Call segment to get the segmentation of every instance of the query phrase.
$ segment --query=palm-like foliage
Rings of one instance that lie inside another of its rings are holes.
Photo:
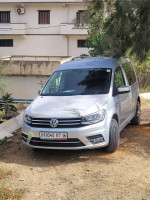
[[[13,98],[12,100],[11,95],[10,93],[6,93],[6,94],[2,96],[2,100],[0,100],[0,110],[4,110],[6,115],[7,115],[7,114],[9,110],[15,112],[17,112],[17,108],[13,105],[12,106],[13,102]]]

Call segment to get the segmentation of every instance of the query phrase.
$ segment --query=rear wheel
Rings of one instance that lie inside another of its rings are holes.
[[[141,120],[141,114],[140,103],[141,102],[137,101],[136,111],[135,115],[131,121],[131,124],[135,125],[139,125]]]
[[[109,138],[109,143],[107,147],[105,147],[105,151],[108,152],[115,152],[117,149],[119,145],[120,139],[120,135],[118,127],[118,123],[117,123],[116,119],[113,118],[110,125]]]

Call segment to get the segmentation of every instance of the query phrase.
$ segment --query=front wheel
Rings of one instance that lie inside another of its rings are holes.
[[[109,136],[109,143],[107,147],[105,147],[105,151],[111,153],[116,151],[119,145],[120,139],[120,135],[117,121],[115,121],[117,120],[113,118],[110,125]]]
[[[131,121],[131,124],[135,125],[139,125],[141,120],[141,114],[140,103],[141,102],[137,101],[136,111],[135,115]]]

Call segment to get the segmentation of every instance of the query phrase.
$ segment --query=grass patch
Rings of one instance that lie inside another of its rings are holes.
[[[145,99],[141,97],[140,96],[141,102],[141,103],[145,104],[143,103],[149,103],[150,101],[150,99]]]
[[[12,140],[6,137],[4,139],[0,140],[0,145],[5,145],[9,143],[12,143]]]
[[[0,123],[2,123],[8,121],[7,119],[0,118]]]
[[[5,169],[5,170],[1,168],[0,169],[0,179],[4,179],[6,176],[11,175],[12,175],[12,170],[9,170]]]
[[[150,92],[150,87],[149,87],[145,89],[144,88],[140,88],[140,93],[146,93]]]
[[[17,189],[13,190],[9,188],[3,187],[5,186],[0,186],[0,200],[21,200],[24,195],[25,194],[27,190],[25,189]]]
[[[21,200],[23,196],[24,196],[27,191],[26,189],[14,189],[7,187],[3,185],[1,186],[0,187],[0,200]],[[0,168],[0,180],[5,179],[8,175],[12,175],[13,171],[12,173],[12,170],[4,169]]]

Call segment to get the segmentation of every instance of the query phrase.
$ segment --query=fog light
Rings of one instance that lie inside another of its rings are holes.
[[[87,137],[88,140],[93,144],[95,144],[100,143],[105,141],[103,136],[100,134],[99,135],[95,135]]]

